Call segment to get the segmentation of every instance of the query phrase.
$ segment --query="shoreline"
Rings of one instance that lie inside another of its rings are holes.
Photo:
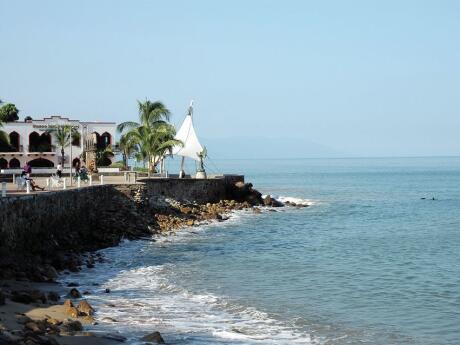
[[[88,344],[115,344],[127,340],[123,336],[95,331],[84,332],[84,325],[97,325],[97,321],[94,317],[94,311],[85,311],[80,302],[85,300],[85,291],[76,293],[74,289],[78,289],[78,283],[67,286],[55,282],[58,277],[58,272],[50,265],[47,273],[49,282],[32,283],[30,278],[21,274],[14,280],[1,280],[0,293],[0,339],[7,344],[14,344],[23,338],[37,344],[78,344],[84,335],[84,342]],[[285,206],[269,196],[262,200],[261,194],[254,190],[249,187],[251,203],[247,201],[221,200],[217,203],[209,203],[203,204],[184,202],[166,198],[158,198],[155,202],[153,215],[156,226],[155,231],[139,233],[129,238],[131,240],[144,240],[155,241],[154,235],[164,236],[175,233],[185,228],[189,229],[215,222],[223,222],[229,218],[228,214],[240,210],[247,210],[252,209],[256,214],[261,212],[259,206],[277,207]],[[83,265],[89,269],[93,268],[96,264],[105,260],[97,250],[118,245],[125,238],[121,236],[113,245],[99,247],[89,252],[79,254],[75,253],[67,253],[70,257],[60,271],[59,276],[71,272],[78,272]],[[143,340],[147,341],[161,343],[161,335],[155,332]],[[253,203],[254,195],[259,202]],[[65,299],[73,290],[74,294]],[[145,212],[141,212],[141,216],[146,216]],[[2,306],[2,299],[6,301]]]

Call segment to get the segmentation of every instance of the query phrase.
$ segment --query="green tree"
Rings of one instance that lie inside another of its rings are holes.
[[[6,122],[13,122],[18,120],[19,116],[18,115],[19,111],[14,104],[8,103],[0,107],[0,117],[1,121]]]
[[[96,152],[96,165],[101,167],[108,166],[110,165],[114,156],[114,154],[111,148],[107,147],[103,149],[98,149]]]
[[[74,127],[67,125],[64,125],[51,129],[48,131],[54,138],[61,150],[62,163],[64,167],[64,160],[65,148],[69,146],[72,141],[80,137],[80,133]],[[70,161],[69,164],[73,164]]]
[[[128,161],[137,151],[137,146],[136,142],[127,136],[123,134],[120,138],[119,143],[119,148],[122,154],[123,165],[123,169],[126,170],[128,169]]]
[[[163,158],[166,153],[171,152],[173,147],[182,143],[174,138],[175,134],[175,128],[169,123],[170,113],[163,103],[159,102],[152,102],[147,100],[144,102],[138,102],[139,112],[139,123],[135,122],[125,122],[118,125],[118,131],[126,137],[126,140],[130,141],[136,145],[137,159],[147,161],[148,169],[148,175],[151,175],[159,161]]]

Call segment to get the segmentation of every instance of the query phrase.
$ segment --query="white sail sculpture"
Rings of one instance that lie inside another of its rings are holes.
[[[199,153],[203,152],[203,148],[199,141],[193,125],[193,101],[191,101],[187,114],[182,124],[175,137],[175,139],[179,140],[184,144],[175,146],[172,151],[173,155],[177,155],[182,156],[181,165],[181,169],[179,175],[182,179],[185,175],[184,166],[184,162],[185,158],[190,158],[196,161],[200,161]]]

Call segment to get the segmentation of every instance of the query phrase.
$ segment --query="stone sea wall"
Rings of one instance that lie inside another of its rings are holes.
[[[200,204],[213,203],[228,199],[235,199],[235,189],[245,189],[244,176],[227,176],[222,178],[201,180],[191,179],[144,179],[140,184],[110,185],[96,186],[4,198],[0,198],[0,278],[17,276],[17,272],[24,273],[33,280],[47,280],[49,267],[59,270],[79,265],[77,254],[102,248],[117,245],[122,238],[136,238],[157,232],[160,228],[157,215],[162,206],[156,203],[168,197],[183,202]]]
[[[180,201],[186,201],[200,203],[213,203],[230,198],[232,189],[237,182],[244,183],[244,176],[240,175],[225,175],[221,178],[203,179],[180,179],[176,178],[164,179],[140,179],[141,182],[145,183],[146,191],[148,197],[162,197],[174,199]]]

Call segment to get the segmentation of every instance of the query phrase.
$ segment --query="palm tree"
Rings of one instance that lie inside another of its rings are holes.
[[[63,125],[49,130],[48,133],[54,136],[56,142],[61,149],[62,163],[64,167],[64,155],[66,147],[70,146],[71,142],[79,138],[80,134],[77,129],[71,126],[67,125]],[[73,162],[69,162],[70,166]]]
[[[173,147],[182,143],[178,140],[174,139],[175,133],[174,127],[168,123],[170,115],[169,110],[160,102],[152,102],[148,100],[144,102],[138,102],[139,110],[139,123],[133,122],[125,122],[120,124],[117,129],[121,133],[127,130],[125,134],[126,140],[136,144],[138,153],[137,158],[141,158],[144,162],[147,161],[148,169],[148,175],[150,176],[155,167],[167,152],[171,152]]]
[[[124,170],[128,170],[128,161],[137,150],[137,147],[136,142],[131,139],[125,135],[121,135],[119,142],[119,147],[121,151],[122,155],[123,165]]]
[[[114,157],[114,153],[110,147],[105,147],[107,148],[97,150],[96,153],[96,165],[102,167],[110,165],[113,157]]]

